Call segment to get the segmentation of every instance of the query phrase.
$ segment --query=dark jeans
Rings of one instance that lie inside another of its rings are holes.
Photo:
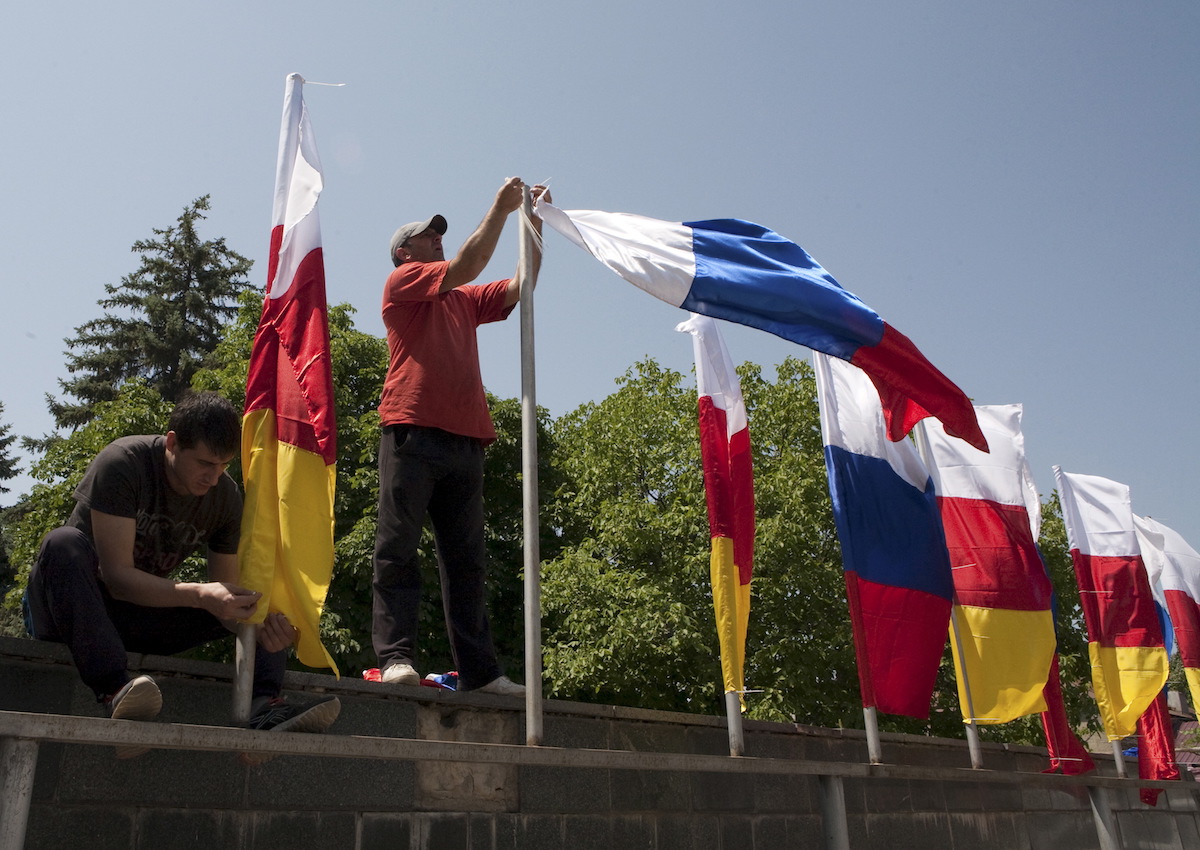
[[[26,596],[31,632],[36,639],[66,643],[82,679],[100,698],[115,693],[129,680],[127,651],[168,655],[232,635],[213,614],[198,608],[163,608],[147,607],[113,599],[99,578],[98,559],[92,540],[78,529],[63,526],[46,534],[30,576]],[[277,697],[281,691],[287,652],[269,653],[256,646],[253,696]]]
[[[374,565],[373,642],[382,669],[391,663],[415,663],[421,582],[417,550],[426,514],[431,520],[435,538],[445,619],[454,662],[463,691],[481,687],[501,675],[486,609],[483,491],[483,447],[477,439],[452,434],[438,429],[410,426],[389,426],[384,428],[379,451],[380,479],[379,515]]]

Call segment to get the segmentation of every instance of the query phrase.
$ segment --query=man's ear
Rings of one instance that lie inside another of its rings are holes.
[[[165,437],[166,443],[165,448],[168,453],[175,454],[178,450],[178,439],[176,434],[173,430],[166,433]]]

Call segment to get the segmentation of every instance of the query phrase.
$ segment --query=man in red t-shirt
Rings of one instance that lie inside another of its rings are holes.
[[[400,227],[391,239],[390,256],[395,267],[384,288],[382,310],[389,350],[389,365],[379,409],[383,428],[379,454],[380,480],[379,516],[374,561],[373,642],[384,682],[416,685],[420,680],[415,665],[421,583],[417,547],[427,513],[434,531],[447,630],[461,689],[513,696],[523,695],[525,689],[503,675],[497,660],[486,610],[483,493],[483,448],[496,439],[481,378],[476,335],[477,325],[506,319],[520,298],[518,277],[480,285],[469,285],[486,269],[508,216],[522,205],[524,183],[514,176],[502,185],[484,218],[453,259],[446,261],[441,242],[448,225],[441,215]],[[533,196],[550,198],[544,186],[534,186]]]

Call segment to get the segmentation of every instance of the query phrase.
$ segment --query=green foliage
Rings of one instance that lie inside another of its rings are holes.
[[[249,286],[246,276],[253,263],[227,247],[223,239],[201,241],[195,229],[210,206],[207,194],[186,207],[174,226],[154,230],[156,239],[135,241],[131,251],[141,255],[140,267],[117,284],[104,284],[108,297],[98,302],[105,314],[76,328],[76,337],[68,339],[67,369],[74,377],[59,382],[62,391],[76,399],[75,403],[46,396],[58,428],[77,428],[92,420],[97,403],[114,399],[120,384],[131,378],[142,378],[166,400],[174,402],[189,388],[192,376],[221,340],[223,324],[234,315],[236,298]]]
[[[723,699],[708,566],[711,546],[699,453],[695,391],[681,387],[682,376],[647,359],[627,371],[616,394],[571,413],[559,422],[560,463],[570,483],[558,508],[569,544],[559,558],[545,565],[546,677],[553,695],[707,713],[721,712]],[[748,363],[739,370],[750,420],[755,469],[758,526],[746,670],[747,702],[750,716],[846,726],[861,716],[840,559],[829,506],[813,380],[809,365],[790,358],[779,366],[775,383],[763,379],[758,367]]]
[[[113,440],[126,435],[164,433],[172,406],[142,380],[134,379],[121,386],[112,400],[98,403],[94,409],[94,416],[87,424],[67,437],[58,437],[50,442],[41,458],[32,465],[30,474],[37,482],[27,497],[7,512],[5,519],[5,536],[10,549],[10,560],[16,569],[15,586],[7,593],[6,604],[10,609],[18,606],[41,539],[49,531],[65,523],[74,508],[73,492],[90,462],[101,449]]]
[[[16,435],[10,434],[11,425],[0,421],[0,482],[16,477],[21,471],[16,458],[12,453],[12,445],[17,438]],[[0,494],[9,492],[9,488],[0,483]],[[4,405],[0,401],[0,417],[3,417]]]

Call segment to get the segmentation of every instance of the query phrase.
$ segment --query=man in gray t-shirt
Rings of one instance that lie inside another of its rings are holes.
[[[113,441],[96,456],[74,493],[77,503],[67,525],[47,533],[31,572],[26,597],[32,634],[38,638],[66,643],[83,680],[118,719],[151,719],[161,709],[161,694],[151,678],[129,674],[127,651],[170,655],[227,635],[255,613],[261,594],[238,585],[238,553],[242,501],[236,483],[224,472],[240,447],[240,417],[227,400],[211,392],[187,395],[174,409],[166,436],[130,436]],[[251,728],[321,731],[333,721],[339,707],[335,698],[301,708],[280,699],[287,650],[297,634],[283,613],[269,613],[258,630]],[[170,577],[182,561],[197,551],[207,557],[207,581],[177,581]]]

